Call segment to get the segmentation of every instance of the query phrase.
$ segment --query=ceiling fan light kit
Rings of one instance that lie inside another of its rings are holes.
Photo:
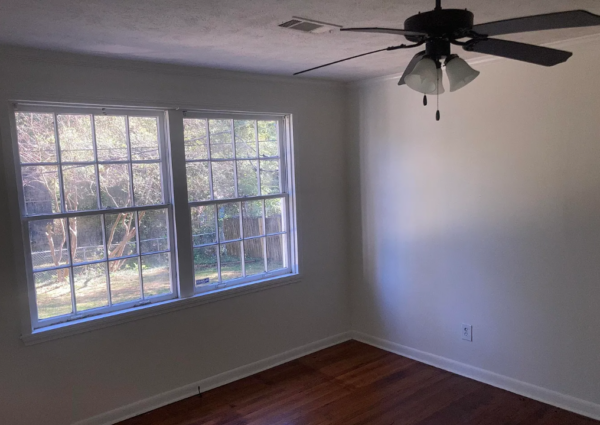
[[[356,58],[380,52],[411,48],[425,45],[425,49],[414,56],[406,68],[398,84],[403,85],[424,94],[440,94],[444,92],[441,67],[444,63],[449,82],[450,92],[458,90],[473,81],[480,73],[472,68],[462,59],[451,52],[451,45],[459,46],[468,51],[493,55],[549,67],[565,62],[572,54],[571,52],[500,39],[489,38],[491,36],[545,30],[593,26],[600,25],[600,16],[581,10],[576,10],[529,16],[474,25],[474,16],[471,11],[459,9],[442,9],[440,0],[436,0],[435,9],[412,16],[405,20],[404,29],[382,28],[375,27],[365,28],[341,28],[340,31],[393,34],[405,37],[411,44],[402,44],[380,49],[343,59],[295,73],[297,75]],[[435,115],[439,121],[439,108]]]
[[[480,71],[473,69],[467,62],[456,55],[450,55],[446,60],[445,65],[446,73],[448,77],[450,89],[450,93],[462,88],[471,82],[480,75]]]
[[[428,57],[425,57],[419,61],[412,72],[405,77],[405,83],[411,89],[424,94],[441,94],[445,92],[442,82],[442,71],[440,65],[432,59]]]

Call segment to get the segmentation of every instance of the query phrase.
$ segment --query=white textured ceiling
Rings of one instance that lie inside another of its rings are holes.
[[[413,14],[434,8],[434,0],[164,0],[0,0],[0,43],[68,51],[263,73],[290,75],[294,72],[342,58],[404,42],[404,38],[392,35],[351,33],[311,34],[279,28],[278,24],[297,16],[348,26],[402,27],[404,19]],[[444,8],[467,8],[475,14],[475,22],[479,23],[520,16],[583,8],[600,15],[600,2],[596,0],[505,0],[444,0]],[[380,53],[329,67],[297,78],[322,78],[349,81],[400,72],[415,52],[409,50]],[[510,39],[538,44],[562,40],[600,32],[600,27],[582,29],[547,31],[506,37]]]

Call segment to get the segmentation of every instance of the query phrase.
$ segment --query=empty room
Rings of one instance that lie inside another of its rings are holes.
[[[187,0],[155,1],[0,0],[0,425],[244,425],[600,425],[600,80],[600,4],[597,0],[507,1],[459,0]]]

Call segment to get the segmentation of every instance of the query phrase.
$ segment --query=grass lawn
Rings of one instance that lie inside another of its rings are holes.
[[[38,310],[38,318],[43,319],[72,313],[70,280],[67,268],[46,272],[36,273],[36,295]],[[78,313],[108,305],[108,294],[106,276],[104,271],[105,263],[93,265],[74,267],[73,272],[76,304]],[[124,264],[120,270],[110,273],[110,296],[113,304],[142,300],[137,259],[134,258]],[[142,269],[143,289],[146,298],[171,292],[170,272],[168,262],[165,266],[146,267]],[[216,264],[196,265],[195,277],[196,281],[208,278],[208,282],[197,286],[205,286],[218,282],[218,274]],[[242,277],[241,263],[239,261],[222,264],[222,282]],[[247,261],[245,265],[247,276],[264,273],[264,262],[260,259],[255,261]],[[270,261],[268,265],[270,270],[276,270],[284,267],[283,263]]]
[[[39,318],[43,319],[60,315],[72,313],[71,298],[71,291],[68,274],[57,271],[48,272],[36,279],[36,294]],[[80,312],[108,305],[108,292],[106,278],[103,268],[98,267],[99,270],[93,270],[85,275],[79,276],[75,272],[75,294],[77,309]],[[111,290],[111,301],[115,304],[141,299],[141,292],[138,268],[119,270],[110,274]],[[142,273],[144,286],[144,294],[146,298],[170,292],[171,288],[169,266],[143,269]]]

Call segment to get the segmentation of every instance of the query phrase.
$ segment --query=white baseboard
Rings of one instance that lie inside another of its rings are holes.
[[[75,423],[72,425],[110,425],[194,395],[198,394],[198,386],[203,392],[249,376],[284,363],[340,343],[352,339],[349,331],[313,342],[253,363],[239,367],[223,373],[194,382],[189,384],[136,402],[96,416]]]
[[[489,371],[433,354],[365,334],[354,330],[351,334],[353,339],[402,356],[463,376],[533,399],[579,414],[595,419],[600,420],[600,404],[594,403],[567,395]]]

